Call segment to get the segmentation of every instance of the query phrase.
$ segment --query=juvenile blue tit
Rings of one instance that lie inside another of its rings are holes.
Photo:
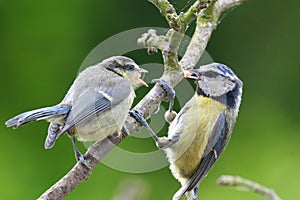
[[[76,159],[84,162],[83,155],[77,150],[75,136],[81,141],[99,141],[114,133],[122,131],[127,132],[126,127],[123,127],[130,108],[135,97],[134,89],[142,85],[148,86],[140,77],[142,73],[146,73],[147,71],[139,67],[132,59],[121,56],[115,56],[104,60],[98,64],[89,67],[82,71],[75,80],[63,100],[58,105],[29,111],[16,116],[4,123],[9,127],[17,128],[30,122],[44,119],[50,122],[48,133],[45,143],[45,149],[52,148],[58,138],[65,132],[71,137],[75,153]]]
[[[159,148],[164,150],[167,156],[173,176],[181,183],[182,187],[173,197],[173,200],[179,200],[185,193],[188,200],[198,200],[198,186],[208,173],[228,143],[237,117],[242,95],[242,82],[234,73],[230,68],[222,64],[215,63],[200,67],[200,69],[188,70],[184,72],[187,79],[192,79],[196,82],[197,86],[195,94],[183,107],[169,126],[168,137],[157,137],[150,127],[143,121],[141,122],[140,118],[136,117],[149,131]]]

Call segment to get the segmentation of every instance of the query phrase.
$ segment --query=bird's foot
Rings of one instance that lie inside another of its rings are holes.
[[[75,150],[75,154],[76,160],[89,169],[91,169],[90,165],[89,165],[82,154],[77,150],[76,152]]]
[[[156,143],[159,139],[159,138],[156,134],[151,128],[144,117],[139,112],[135,110],[133,110],[129,112],[130,116],[134,118],[137,122],[141,124],[141,126],[144,126],[147,130],[151,136],[155,141]]]
[[[180,137],[179,135],[176,135],[171,138],[165,137],[160,137],[156,143],[156,146],[160,149],[166,149],[170,147],[178,141]]]
[[[165,120],[169,122],[170,124],[173,121],[177,114],[174,110],[173,112],[173,108],[175,96],[175,91],[171,85],[166,81],[162,79],[153,79],[152,82],[155,83],[156,83],[163,88],[164,91],[166,92],[167,96],[165,100],[168,101],[169,99],[169,106],[168,110],[165,114]]]

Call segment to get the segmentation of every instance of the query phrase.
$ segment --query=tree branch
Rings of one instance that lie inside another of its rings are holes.
[[[90,147],[84,156],[85,159],[90,168],[87,167],[80,162],[77,162],[73,168],[62,178],[51,187],[38,198],[40,200],[58,200],[62,199],[66,196],[84,181],[88,179],[89,175],[91,174],[93,170],[103,157],[109,152],[127,136],[121,135],[119,136],[111,136],[103,140],[97,142]]]
[[[241,190],[252,191],[264,197],[268,200],[281,200],[281,198],[272,190],[255,182],[242,178],[238,176],[223,175],[217,180],[217,184],[221,186],[227,186],[232,187],[236,189]]]
[[[166,19],[170,27],[177,31],[180,30],[180,23],[176,11],[171,3],[167,0],[150,0],[148,1],[155,5],[163,16],[165,16]]]
[[[182,13],[180,15],[180,21],[183,23],[188,24],[195,18],[196,18],[201,9],[202,9],[208,6],[208,2],[209,0],[208,1],[198,0],[186,11],[188,12]]]
[[[197,17],[196,28],[191,40],[184,55],[179,63],[183,69],[189,69],[194,68],[197,63],[204,52],[213,31],[216,27],[220,16],[223,12],[243,3],[246,0],[212,0],[210,4],[206,4],[202,10],[201,9]],[[190,17],[192,14],[194,9],[189,9],[190,14],[185,14],[183,18],[186,19],[191,20]],[[197,5],[198,0],[192,7],[196,7],[201,5],[202,2],[203,5],[205,1],[200,1]]]
[[[167,40],[165,36],[159,36],[156,34],[156,30],[152,29],[149,29],[148,32],[143,34],[142,37],[137,40],[137,44],[144,47],[148,48],[148,54],[157,53],[157,50],[163,50],[166,42],[168,42],[165,40]]]
[[[157,36],[155,31],[150,30],[138,39],[138,44],[147,48],[153,51],[158,49],[162,51],[164,62],[164,72],[161,78],[169,82],[173,87],[183,79],[180,73],[182,68],[186,69],[194,67],[202,55],[209,40],[211,34],[217,24],[218,18],[222,12],[234,6],[241,4],[245,0],[217,0],[219,1],[200,0],[196,1],[186,13],[182,13],[178,16],[172,4],[165,0],[148,0],[154,4],[165,17],[169,24],[171,29],[167,32],[166,36]],[[121,135],[119,136],[113,135],[90,146],[84,157],[90,168],[78,163],[62,178],[43,194],[38,198],[41,200],[48,200],[53,199],[57,200],[62,199],[66,196],[80,184],[87,179],[100,160],[128,135]],[[157,83],[138,104],[133,109],[139,111],[145,118],[149,118],[156,110],[165,97],[165,92]],[[188,47],[181,61],[178,61],[178,49],[185,32],[187,25],[197,16],[197,26],[191,42]],[[138,132],[141,127],[132,117],[127,117],[126,126],[130,132]]]

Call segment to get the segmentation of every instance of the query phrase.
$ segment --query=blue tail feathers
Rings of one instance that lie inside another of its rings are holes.
[[[61,128],[61,125],[57,123],[53,122],[52,122],[49,127],[48,130],[48,134],[46,138],[45,143],[44,145],[45,149],[49,149],[53,147],[55,143],[57,138],[58,138],[58,134]]]
[[[43,119],[47,119],[52,117],[56,117],[60,116],[67,115],[70,110],[70,107],[61,105],[57,105],[57,106],[43,108],[30,111],[20,114],[12,118],[5,122],[6,126],[9,127],[18,128],[18,127],[34,121],[42,120]]]

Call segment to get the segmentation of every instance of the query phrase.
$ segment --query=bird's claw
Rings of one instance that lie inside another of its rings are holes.
[[[139,123],[146,128],[151,136],[155,141],[156,143],[159,139],[159,138],[156,134],[151,128],[144,117],[143,118],[142,114],[135,110],[129,112],[130,116],[132,117]]]
[[[82,154],[78,151],[77,153],[76,151],[76,160],[89,169],[91,169],[90,165],[89,165]]]
[[[166,93],[167,95],[165,99],[165,101],[174,101],[175,95],[175,91],[171,85],[166,81],[162,79],[154,79],[150,82],[155,83],[156,83],[163,88],[163,89]]]
[[[165,114],[165,120],[170,123],[173,121],[177,114],[177,113],[173,111],[173,108],[175,96],[175,91],[171,85],[166,81],[162,79],[153,79],[152,82],[158,84],[163,88],[167,95],[165,101],[168,101],[169,99],[169,106],[168,110]]]
[[[129,115],[132,117],[139,123],[143,126],[146,127],[148,126],[148,124],[140,112],[135,110],[131,110],[130,112],[129,110]]]
[[[169,139],[166,137],[160,137],[158,141],[156,142],[156,146],[160,149],[165,149],[170,146],[170,139]]]

